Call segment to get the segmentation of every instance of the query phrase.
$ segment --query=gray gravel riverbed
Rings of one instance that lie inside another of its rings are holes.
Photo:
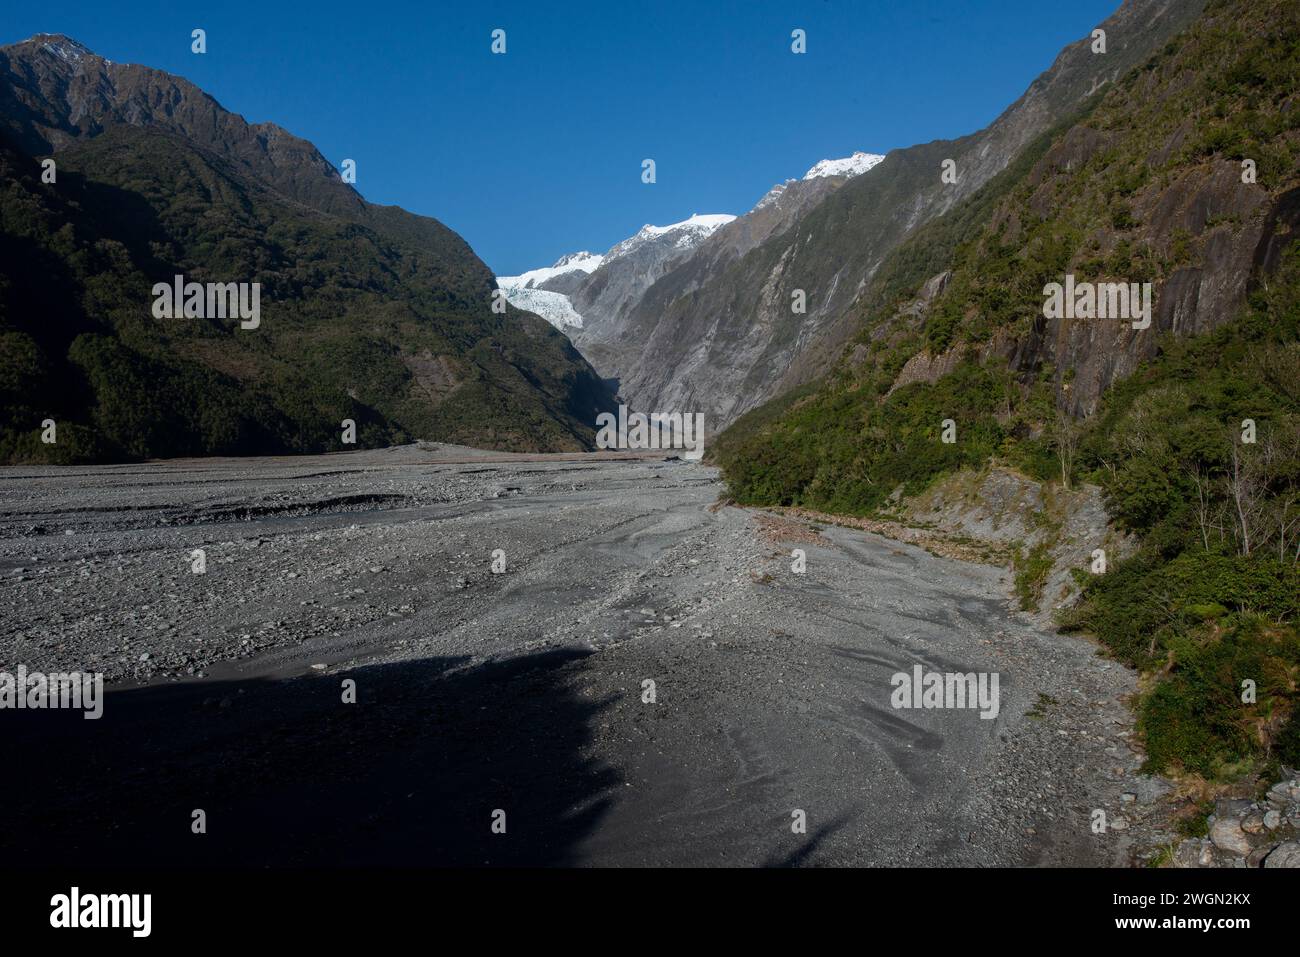
[[[1136,776],[1125,697],[1135,678],[1083,640],[1038,629],[1009,605],[1005,570],[947,559],[857,530],[768,521],[756,512],[716,504],[722,490],[715,469],[688,462],[606,455],[510,456],[449,447],[412,447],[326,456],[0,470],[0,670],[100,671],[110,684],[102,720],[0,710],[0,760],[26,768],[0,848],[111,863],[257,864],[936,865],[1126,864],[1142,808],[1159,796],[1159,783]],[[997,672],[1002,696],[995,721],[969,709],[895,710],[890,677],[918,665],[936,672]],[[1095,835],[1089,825],[1096,808],[1120,824]],[[806,572],[791,571],[791,548],[806,550]],[[192,833],[195,808],[204,809],[209,833]],[[193,549],[204,550],[206,572],[191,571]],[[356,681],[356,703],[343,702],[344,680]],[[505,834],[490,830],[496,810],[505,811]],[[792,830],[795,810],[806,815],[806,834]]]

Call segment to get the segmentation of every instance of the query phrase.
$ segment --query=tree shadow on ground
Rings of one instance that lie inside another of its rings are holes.
[[[841,829],[848,823],[853,815],[843,814],[819,828],[796,850],[783,855],[776,853],[769,856],[762,866],[768,868],[793,868],[815,863],[814,859],[825,840]]]
[[[563,865],[577,863],[577,848],[609,809],[619,773],[587,756],[593,718],[610,704],[581,696],[582,651],[555,651],[466,669],[464,658],[425,659],[280,680],[206,682],[110,691],[99,721],[68,711],[0,711],[0,760],[7,771],[0,845],[8,867],[416,866]],[[207,834],[192,834],[192,811],[206,812]],[[356,704],[342,702],[344,678],[356,681]],[[493,811],[505,810],[505,834],[492,833]]]

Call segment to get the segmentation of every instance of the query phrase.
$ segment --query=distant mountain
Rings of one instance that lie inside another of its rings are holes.
[[[637,254],[643,250],[654,248],[656,260],[673,251],[688,252],[697,246],[719,228],[734,220],[735,216],[724,214],[692,215],[689,219],[665,226],[644,225],[637,233],[612,247],[606,255],[602,264]]]
[[[675,263],[681,260],[719,228],[736,218],[727,214],[696,215],[686,220],[665,226],[645,225],[635,234],[618,243],[602,256],[584,251],[565,255],[552,266],[531,270],[517,276],[498,276],[497,282],[511,304],[541,315],[557,327],[579,336],[585,325],[581,309],[599,318],[598,324],[603,325],[609,315],[617,313]]]
[[[669,373],[644,346],[664,314],[679,298],[694,296],[695,291],[725,272],[728,265],[774,235],[782,233],[825,198],[852,179],[873,169],[884,157],[856,151],[851,157],[818,161],[801,179],[789,179],[772,187],[747,214],[720,223],[707,233],[697,230],[686,235],[694,242],[687,246],[679,240],[670,247],[671,255],[650,260],[651,268],[638,274],[638,281],[615,282],[616,295],[604,294],[609,281],[598,270],[583,286],[579,295],[586,297],[580,307],[589,320],[574,341],[603,376],[619,383],[621,393],[640,408],[669,411],[671,398],[657,387],[656,378]],[[641,261],[631,260],[617,271],[625,275],[640,267]],[[627,243],[654,238],[644,230]]]
[[[271,124],[249,124],[184,79],[142,66],[114,64],[65,36],[44,35],[0,49],[0,253],[6,268],[0,287],[0,460],[81,460],[183,455],[301,452],[339,449],[342,419],[356,421],[358,446],[425,438],[520,450],[590,448],[596,413],[611,406],[612,396],[566,338],[534,316],[491,312],[492,275],[463,240],[436,220],[365,202],[312,145]],[[261,290],[261,326],[253,331],[221,319],[156,319],[150,289],[179,275],[196,282],[257,282]],[[41,422],[49,417],[59,423],[57,444],[40,442]],[[40,158],[54,156],[57,181],[42,183]]]
[[[885,159],[884,155],[867,153],[858,151],[846,158],[821,160],[810,169],[804,176],[805,180],[828,176],[841,176],[852,177],[868,171]]]
[[[572,306],[569,296],[602,262],[604,257],[585,251],[564,255],[554,265],[531,270],[517,276],[496,276],[497,286],[505,291],[508,303],[520,309],[537,314],[562,331],[582,327],[582,318]]]
[[[913,231],[977,192],[1035,140],[1085,106],[1089,99],[1153,54],[1200,14],[1204,0],[1128,0],[1100,26],[1107,32],[1107,53],[1092,53],[1090,36],[1070,44],[1043,75],[989,127],[973,135],[895,150],[865,173],[847,177],[832,175],[835,165],[817,164],[829,174],[783,184],[746,215],[715,234],[692,255],[668,271],[611,322],[598,321],[574,299],[586,322],[578,345],[602,375],[618,379],[620,394],[636,408],[703,411],[712,423],[724,426],[746,411],[821,374],[837,356],[873,299],[873,280],[885,257]],[[955,163],[956,184],[941,181],[944,160]],[[800,291],[807,311],[792,308]]]
[[[576,345],[591,362],[591,354],[599,354],[600,344],[612,335],[618,335],[624,313],[638,302],[645,291],[664,274],[689,257],[692,252],[718,229],[733,220],[733,216],[723,214],[703,215],[694,214],[687,220],[661,227],[647,224],[634,235],[612,247],[605,256],[602,264],[571,295],[574,309],[584,317],[583,328],[573,337]],[[610,370],[600,370],[609,378]]]
[[[585,356],[611,381],[623,380],[634,390],[640,387],[634,375],[641,355],[635,316],[663,308],[663,302],[643,303],[643,298],[662,278],[673,275],[687,283],[743,253],[789,225],[820,200],[852,178],[868,172],[885,159],[884,155],[856,152],[846,158],[820,160],[799,179],[790,179],[771,188],[747,215],[739,217],[723,214],[700,215],[666,226],[646,225],[601,256],[583,252],[566,255],[552,266],[531,270],[518,276],[497,277],[511,304],[540,314],[572,336]],[[680,288],[670,283],[662,292]]]

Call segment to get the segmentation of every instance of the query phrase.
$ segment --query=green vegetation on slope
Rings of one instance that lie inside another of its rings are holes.
[[[1097,413],[1081,424],[1062,414],[1073,373],[1042,362],[1010,366],[1004,355],[1032,353],[1042,332],[1042,287],[1070,269],[1099,280],[1137,275],[1159,284],[1178,270],[1206,261],[1209,231],[1162,236],[1151,221],[1170,188],[1218,163],[1253,158],[1276,209],[1294,207],[1300,140],[1300,29],[1294,4],[1220,0],[1199,22],[1104,95],[1075,126],[1026,152],[1015,167],[939,221],[919,230],[886,261],[866,295],[863,330],[824,380],[742,417],[714,446],[734,497],[743,504],[796,506],[861,515],[880,508],[897,487],[914,493],[954,470],[998,460],[1043,480],[1080,478],[1102,484],[1115,521],[1139,538],[1138,554],[1088,582],[1082,603],[1067,625],[1090,630],[1117,656],[1155,678],[1139,707],[1151,767],[1227,776],[1271,758],[1296,764],[1297,712],[1300,510],[1300,355],[1296,318],[1300,305],[1300,253],[1284,217],[1277,225],[1279,247],[1290,248],[1259,280],[1242,317],[1199,339],[1165,341],[1155,358],[1107,392]],[[901,295],[941,268],[952,272],[945,289],[925,310],[902,309]],[[947,374],[898,377],[908,360],[918,356]],[[945,419],[957,422],[957,443],[939,441]],[[1256,421],[1257,442],[1241,441],[1244,419]],[[1255,701],[1242,701],[1243,681],[1255,681]],[[1027,601],[1035,569],[1023,567]]]
[[[1044,473],[1050,459],[1042,449],[1007,446],[1006,436],[1021,433],[1049,411],[1050,397],[1041,384],[1028,390],[1006,370],[980,370],[976,361],[962,362],[952,383],[912,383],[890,393],[907,360],[925,349],[930,330],[900,325],[879,336],[925,280],[970,257],[983,230],[1010,193],[1023,183],[1054,142],[1096,106],[1096,99],[1036,139],[984,187],[947,214],[920,227],[886,258],[860,301],[864,330],[853,340],[862,358],[841,363],[827,376],[745,414],[719,437],[712,452],[724,466],[732,493],[742,503],[796,505],[851,514],[868,514],[877,509],[900,483],[914,493],[939,476],[986,460],[993,451],[1004,451],[1034,474]],[[962,443],[971,438],[975,446],[965,449],[949,444],[936,449],[943,419],[962,411]],[[894,429],[901,410],[909,428]]]
[[[1298,685],[1300,678],[1300,407],[1300,244],[1292,244],[1278,273],[1254,292],[1244,317],[1204,337],[1172,342],[1157,360],[1110,391],[1100,412],[1089,421],[1078,451],[1081,472],[1103,486],[1114,521],[1140,538],[1139,552],[1104,575],[1087,579],[1082,602],[1063,623],[1095,633],[1117,657],[1159,678],[1138,706],[1150,767],[1161,770],[1177,767],[1207,776],[1228,776],[1265,757],[1300,767]],[[1255,442],[1242,442],[1242,422],[1255,421]]]
[[[355,419],[359,448],[405,442],[416,437],[518,450],[576,449],[590,445],[596,413],[611,401],[597,377],[561,334],[526,314],[490,312],[491,275],[454,232],[394,209],[369,207],[359,222],[323,213],[286,198],[174,134],[119,126],[58,154],[58,184],[41,184],[38,161],[0,142],[0,252],[6,263],[0,293],[0,461],[78,461],[190,455],[327,451],[340,449],[341,421]],[[241,331],[233,321],[153,318],[151,286],[179,274],[197,282],[260,282],[261,328]],[[48,417],[58,422],[58,443],[40,442],[40,423]]]

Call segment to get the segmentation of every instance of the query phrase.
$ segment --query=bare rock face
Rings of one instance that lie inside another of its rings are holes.
[[[966,347],[953,347],[937,355],[922,351],[911,357],[904,365],[889,390],[888,394],[915,382],[924,382],[932,384],[953,371],[961,360]],[[900,309],[890,322],[880,324],[874,331],[873,338],[881,338],[922,327],[929,313],[931,303],[944,289],[951,274],[946,271],[925,282],[918,298]]]
[[[1156,355],[1161,335],[1195,336],[1204,334],[1235,317],[1245,299],[1251,278],[1260,266],[1267,268],[1281,242],[1300,225],[1300,191],[1290,191],[1273,200],[1262,186],[1242,183],[1239,164],[1222,159],[1188,171],[1168,186],[1153,184],[1139,193],[1133,205],[1138,226],[1128,240],[1172,258],[1176,242],[1190,243],[1196,250],[1196,265],[1180,268],[1154,283],[1151,328],[1137,330],[1130,323],[1099,323],[1086,320],[1049,319],[1022,338],[1005,340],[999,348],[984,351],[1001,353],[1017,370],[1030,370],[1048,362],[1056,368],[1056,388],[1061,406],[1077,416],[1093,413],[1105,389]],[[1049,169],[1061,157],[1049,154],[1038,166]],[[1112,247],[1115,236],[1102,234],[1103,249]],[[1075,158],[1086,159],[1087,149]],[[1064,379],[1072,369],[1072,382]]]
[[[1251,842],[1240,821],[1231,818],[1217,820],[1211,828],[1210,833],[1210,839],[1218,849],[1244,856],[1252,850]]]
[[[1300,842],[1292,841],[1280,845],[1264,859],[1263,868],[1300,868]]]
[[[538,284],[537,288],[543,291],[554,292],[570,296],[588,279],[588,274],[578,270],[572,270],[552,277]]]
[[[696,251],[736,220],[731,215],[697,216],[666,227],[646,225],[634,235],[618,243],[606,253],[600,266],[572,289],[570,296],[574,309],[584,317],[583,328],[573,334],[575,343],[605,378],[619,381],[624,373],[627,351],[638,353],[642,343],[628,327],[629,315],[647,291],[662,277],[692,257]]]
[[[859,324],[854,305],[867,289],[883,258],[915,228],[947,211],[985,184],[1028,144],[1092,94],[1140,63],[1200,14],[1202,1],[1129,0],[1103,25],[1111,44],[1105,57],[1091,53],[1089,38],[1072,43],[1014,105],[985,130],[956,140],[935,142],[894,151],[874,169],[818,194],[780,196],[773,211],[762,204],[660,278],[597,340],[594,328],[578,343],[602,375],[618,377],[622,395],[638,408],[703,410],[712,428],[720,428],[769,399],[825,372]],[[944,185],[938,176],[945,159],[956,161],[957,184]],[[802,289],[807,311],[792,310],[792,294]]]

